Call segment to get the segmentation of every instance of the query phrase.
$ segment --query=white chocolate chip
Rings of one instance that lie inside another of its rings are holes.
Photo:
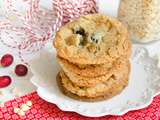
[[[32,101],[28,101],[27,100],[26,105],[31,106],[32,106]]]
[[[95,32],[91,37],[92,42],[99,43],[101,43],[99,42],[103,39],[101,38],[106,34],[103,32]]]
[[[20,108],[14,108],[14,113],[18,113],[20,110]]]
[[[30,109],[30,107],[25,104],[22,104],[20,108],[22,111],[26,111]]]
[[[25,112],[23,110],[19,110],[18,113],[18,115],[23,116],[25,115]]]
[[[2,102],[0,102],[0,106],[1,108],[6,106],[5,105],[3,102]]]

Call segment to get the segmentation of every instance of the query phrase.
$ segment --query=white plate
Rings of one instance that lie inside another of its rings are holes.
[[[148,56],[148,52],[145,48],[139,47],[134,46],[131,61],[131,71],[129,83],[128,87],[120,94],[116,96],[111,99],[98,102],[91,103],[87,102],[83,102],[72,99],[62,94],[59,90],[57,86],[56,80],[56,76],[59,70],[59,66],[56,62],[55,55],[56,57],[55,51],[49,48],[43,51],[39,58],[34,59],[31,63],[31,68],[34,75],[32,79],[31,80],[34,85],[37,86],[37,91],[39,96],[43,99],[51,103],[53,103],[57,105],[61,110],[68,111],[72,111],[80,114],[86,116],[93,117],[97,117],[107,115],[122,115],[129,111],[143,108],[149,105],[152,101],[154,96],[156,96],[160,91],[160,71],[157,67],[157,60],[154,59]]]

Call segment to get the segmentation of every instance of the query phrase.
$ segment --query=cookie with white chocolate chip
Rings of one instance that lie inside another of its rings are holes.
[[[93,14],[89,15],[83,16],[78,19],[68,23],[60,28],[60,29],[56,34],[54,42],[54,47],[56,48],[58,56],[59,56],[73,63],[78,64],[102,64],[111,62],[122,56],[130,56],[131,46],[131,44],[127,29],[117,20],[100,14]]]
[[[57,76],[57,82],[60,89],[64,94],[74,99],[85,101],[94,102],[94,101],[98,101],[111,98],[112,97],[122,92],[124,89],[128,84],[128,75],[130,71],[130,66],[128,66],[128,71],[126,75],[119,79],[116,79],[112,76],[108,79],[106,83],[100,83],[93,87],[80,87],[72,83],[62,70]]]
[[[108,75],[113,73],[113,71],[117,71],[123,67],[128,61],[129,60],[125,58],[121,58],[117,59],[111,63],[111,62],[106,64],[102,64],[90,65],[86,65],[74,64],[69,61],[59,57],[58,55],[57,57],[57,61],[61,67],[64,71],[68,71],[70,73],[76,74],[82,77],[88,77],[86,78],[90,77],[90,78],[103,76],[108,74]]]
[[[129,61],[125,62],[119,66],[108,69],[108,72],[107,70],[106,74],[100,76],[94,77],[85,77],[77,74],[73,72],[70,72],[69,69],[68,69],[65,67],[62,68],[64,72],[72,82],[74,84],[81,87],[93,87],[100,83],[107,82],[111,76],[114,76],[114,78],[119,79],[126,75],[128,73],[128,69]]]

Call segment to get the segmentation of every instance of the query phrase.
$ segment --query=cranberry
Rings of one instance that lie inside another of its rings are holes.
[[[21,64],[17,64],[19,65],[16,65],[15,70],[15,72],[17,76],[25,76],[27,74],[28,70],[28,69],[25,65]]]
[[[0,76],[0,88],[7,87],[9,84],[10,86],[11,80],[12,79],[8,76]]]
[[[13,56],[10,54],[6,54],[1,58],[0,62],[2,67],[6,67],[10,66],[13,62]]]

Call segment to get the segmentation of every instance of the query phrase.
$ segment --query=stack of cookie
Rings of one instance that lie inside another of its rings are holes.
[[[54,46],[57,51],[57,60],[60,65],[62,69],[57,76],[57,81],[60,88],[63,93],[68,96],[76,99],[88,101],[93,101],[107,99],[116,95],[122,91],[128,84],[129,75],[130,71],[130,64],[129,60],[131,53],[131,43],[127,29],[117,20],[100,14],[94,14],[90,15],[83,16],[78,19],[68,23],[61,27],[59,31],[56,34],[54,42]]]

